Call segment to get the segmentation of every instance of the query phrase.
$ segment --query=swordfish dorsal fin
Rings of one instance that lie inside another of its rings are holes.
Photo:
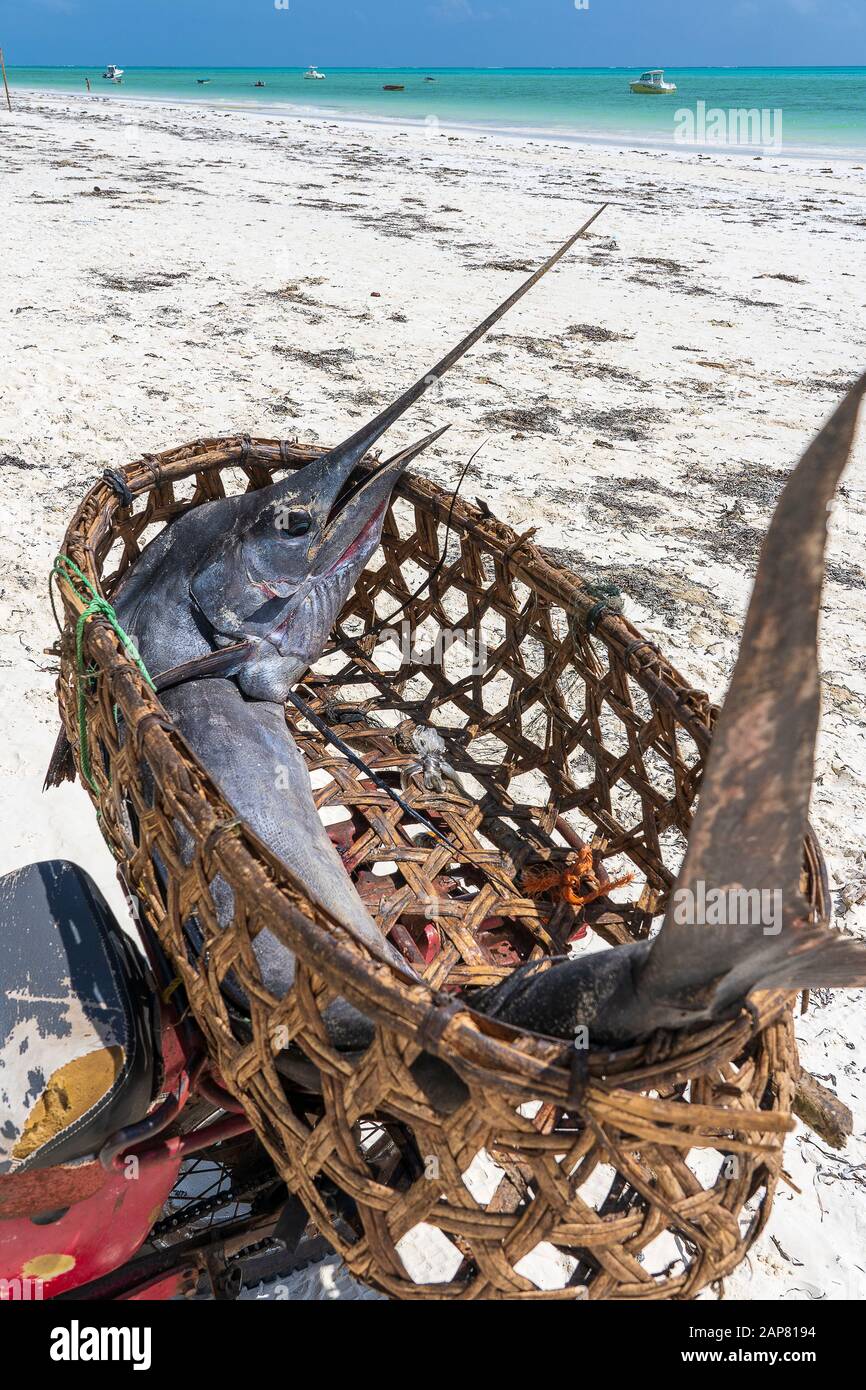
[[[371,421],[363,426],[345,441],[308,466],[312,470],[321,470],[322,477],[345,479],[385,432],[429,389],[433,382],[441,378],[541,279],[563,258],[606,208],[607,204],[602,204],[571,237],[500,305],[406,391]]]
[[[730,688],[717,722],[696,816],[676,888],[697,892],[701,882],[709,889],[765,890],[782,893],[782,924],[788,929],[806,918],[800,883],[804,837],[806,833],[820,705],[817,635],[824,574],[828,509],[852,448],[860,404],[866,391],[866,374],[853,387],[813,441],[785,485],[765,539]],[[683,946],[683,932],[671,924],[670,915],[654,944],[643,978],[648,982],[673,961]],[[700,927],[693,936],[696,953],[702,950]]]

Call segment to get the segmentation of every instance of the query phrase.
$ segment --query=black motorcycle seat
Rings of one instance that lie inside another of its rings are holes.
[[[154,999],[147,969],[132,940],[121,930],[98,888],[81,868],[65,861],[48,861],[0,877],[0,1173],[56,1166],[95,1154],[116,1131],[145,1117],[158,1079],[154,1042]]]

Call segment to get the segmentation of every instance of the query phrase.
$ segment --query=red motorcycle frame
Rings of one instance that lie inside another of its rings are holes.
[[[273,1235],[288,1197],[240,1106],[224,1089],[207,1056],[203,1042],[186,1009],[182,990],[174,987],[167,962],[154,936],[135,912],[138,930],[158,997],[157,1043],[163,1070],[162,1090],[144,1118],[113,1135],[90,1161],[0,1174],[0,1298],[167,1299],[199,1289],[203,1280],[217,1296],[236,1296],[242,1276],[228,1263],[234,1253]],[[247,1213],[194,1232],[190,1239],[155,1247],[151,1234],[162,1224],[183,1228],[183,1214],[165,1220],[166,1206],[187,1160],[198,1154],[214,1154],[220,1162],[221,1144],[248,1135],[244,1156],[265,1171],[264,1188],[272,1187],[271,1200],[252,1204]],[[306,1219],[295,1214],[291,1229],[299,1237]],[[152,1248],[139,1255],[148,1240]]]

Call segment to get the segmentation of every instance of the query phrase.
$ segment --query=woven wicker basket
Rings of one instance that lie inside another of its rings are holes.
[[[358,1277],[399,1298],[688,1298],[734,1269],[767,1221],[781,1165],[797,1068],[790,995],[760,994],[754,1015],[614,1054],[585,1052],[495,1023],[460,1003],[460,988],[500,980],[517,962],[561,953],[586,920],[610,947],[645,936],[664,907],[685,845],[715,711],[604,598],[490,515],[459,501],[453,508],[445,564],[401,616],[435,648],[436,632],[466,632],[437,662],[415,648],[393,676],[394,655],[368,632],[413,593],[444,547],[451,499],[426,479],[407,476],[398,488],[378,551],[341,616],[337,637],[355,639],[344,655],[325,658],[327,671],[355,662],[367,683],[339,694],[355,706],[355,720],[337,729],[383,775],[395,780],[410,761],[406,721],[441,727],[474,799],[425,792],[416,781],[410,796],[461,850],[459,867],[445,845],[409,826],[401,810],[292,714],[294,732],[308,762],[320,808],[346,808],[332,830],[375,916],[426,979],[414,987],[366,955],[242,823],[192,756],[107,622],[92,617],[85,629],[87,734],[101,831],[173,963],[226,1085],[238,1097],[283,1176]],[[91,489],[67,533],[65,552],[106,596],[157,529],[187,508],[304,464],[320,451],[299,445],[246,439],[206,440],[139,461],[124,470],[132,507],[105,481]],[[525,895],[524,866],[563,866],[589,842],[600,883],[630,867],[633,883],[583,910]],[[377,1023],[376,1041],[355,1064],[329,1047],[320,1014],[335,995],[347,997]],[[266,926],[300,958],[295,988],[279,1001],[262,986],[251,941]],[[83,607],[65,587],[59,704],[79,764],[75,627]],[[469,1088],[463,1104],[437,1111],[411,1069],[422,1048],[448,1061]],[[321,1072],[322,1096],[293,1093],[274,1063],[290,1042]],[[413,1228],[438,1227],[427,1246],[441,1250],[442,1283],[413,1281]],[[239,1035],[220,988],[232,970],[250,998],[252,1035]],[[816,917],[827,918],[820,851],[808,842],[803,879]],[[235,920],[220,930],[210,891],[218,874],[234,891]],[[191,962],[182,929],[194,914],[207,940],[207,953]],[[335,683],[313,674],[306,690],[320,712]],[[194,853],[181,854],[178,824],[193,833]],[[170,876],[164,893],[154,866],[155,851]],[[118,713],[130,735],[118,740]]]

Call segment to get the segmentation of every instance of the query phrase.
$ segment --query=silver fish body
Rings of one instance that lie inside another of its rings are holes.
[[[210,679],[190,682],[163,694],[164,703],[189,747],[220,788],[238,815],[290,869],[309,893],[371,951],[372,955],[411,975],[405,961],[383,937],[360,900],[313,802],[308,768],[287,727],[283,707],[269,702],[247,700],[232,680]],[[295,955],[267,928],[255,936],[254,949],[265,986],[280,999],[295,983]],[[330,1038],[335,1046],[361,1047],[372,1037],[371,1023],[344,1001],[336,1001],[325,1014]],[[221,922],[230,922],[234,904],[228,885],[217,879],[212,889]]]

